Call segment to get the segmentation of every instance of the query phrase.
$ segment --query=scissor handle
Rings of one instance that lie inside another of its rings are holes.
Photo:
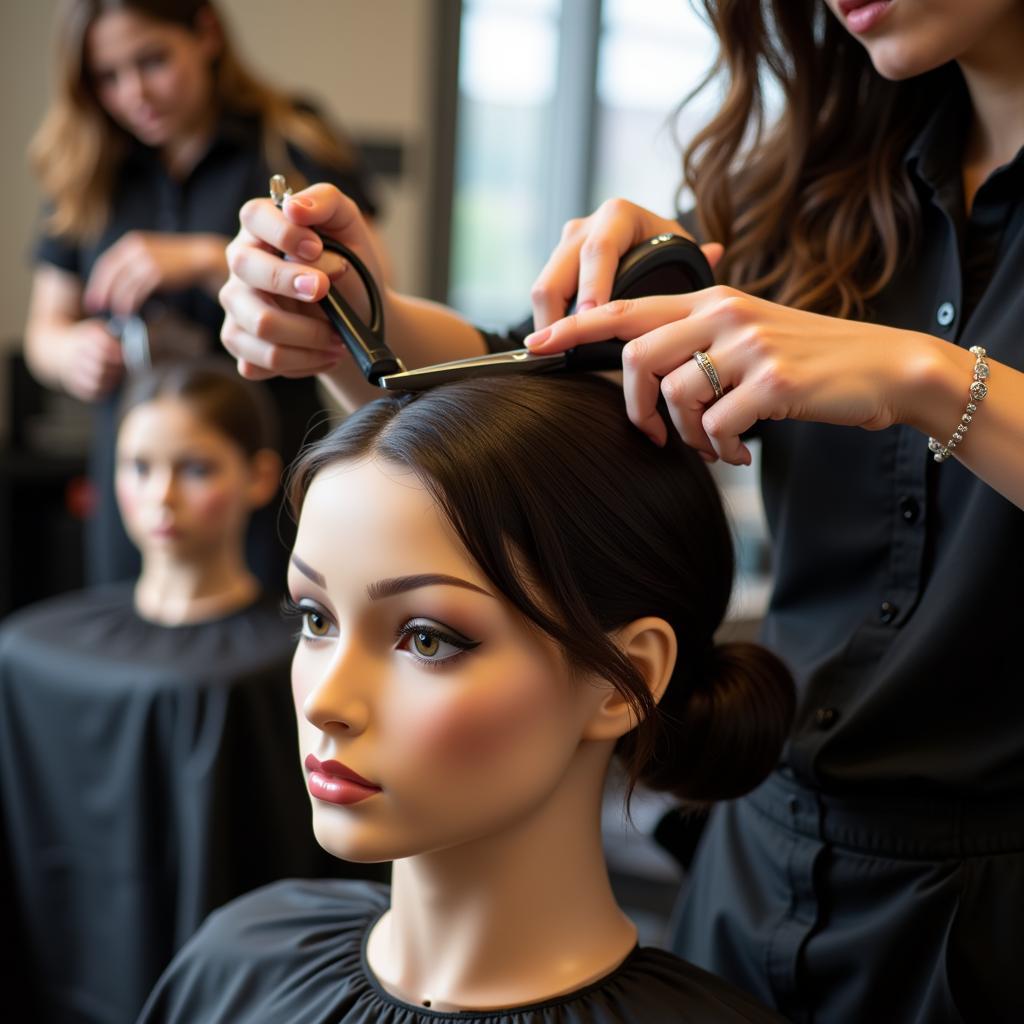
[[[331,324],[338,333],[369,383],[378,385],[381,377],[404,371],[404,366],[390,350],[384,340],[384,315],[382,299],[375,279],[360,257],[346,246],[317,232],[326,250],[331,251],[346,259],[355,270],[363,285],[370,303],[370,323],[366,324],[355,312],[351,305],[331,283],[326,297],[318,302]],[[276,174],[270,179],[269,196],[279,208],[291,192],[283,175]]]
[[[348,302],[332,284],[320,304],[332,325],[342,338],[369,383],[377,385],[381,377],[402,371],[404,367],[387,346],[384,340],[384,319],[383,304],[376,281],[362,260],[352,250],[340,243],[321,235],[324,248],[345,258],[356,271],[366,291],[370,304],[370,323],[366,324],[357,315]]]

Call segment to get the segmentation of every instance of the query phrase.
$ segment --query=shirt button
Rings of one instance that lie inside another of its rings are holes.
[[[920,510],[919,503],[912,497],[908,496],[904,496],[899,499],[898,505],[899,511],[902,518],[906,523],[911,524],[915,522],[918,518]]]
[[[947,327],[954,321],[956,314],[955,306],[950,302],[946,301],[939,305],[936,312],[936,319],[938,324],[943,327]]]
[[[884,624],[888,624],[892,622],[898,613],[898,608],[890,602],[886,600],[881,603],[879,610],[879,619]]]
[[[830,729],[835,723],[839,716],[838,709],[831,707],[822,707],[815,710],[814,718],[817,728],[824,731]]]

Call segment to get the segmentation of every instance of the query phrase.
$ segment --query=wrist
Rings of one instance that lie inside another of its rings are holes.
[[[900,361],[900,377],[897,421],[910,425],[926,436],[946,436],[964,411],[975,357],[964,349],[926,334],[909,332],[911,336],[907,358]]]
[[[226,255],[226,248],[229,242],[228,237],[215,234],[203,235],[203,256],[200,265],[204,268],[200,279],[208,291],[216,294],[227,281],[229,273]]]

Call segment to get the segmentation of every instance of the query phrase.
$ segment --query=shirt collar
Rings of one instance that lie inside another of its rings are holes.
[[[949,77],[949,83],[944,92],[938,95],[936,106],[917,135],[911,142],[905,154],[905,164],[909,173],[936,193],[942,193],[952,188],[959,189],[962,170],[961,160],[967,141],[971,113],[970,98],[961,74]],[[1011,161],[991,174],[985,184],[986,192],[1019,196],[1024,186],[1024,146]]]
[[[969,97],[961,75],[949,76],[947,87],[937,95],[937,103],[921,129],[909,145],[905,157],[905,164],[909,172],[934,191],[947,187],[951,181],[958,181],[960,174],[960,158],[966,143],[970,112]]]

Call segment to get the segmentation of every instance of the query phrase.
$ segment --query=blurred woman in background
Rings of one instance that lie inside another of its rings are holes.
[[[371,217],[375,210],[354,150],[310,108],[299,105],[253,76],[238,59],[217,9],[205,0],[65,0],[57,17],[56,86],[51,105],[32,143],[31,158],[47,201],[25,334],[26,360],[38,380],[97,406],[91,463],[99,503],[88,530],[87,575],[92,583],[129,577],[138,567],[117,515],[112,491],[114,408],[126,367],[119,335],[126,316],[140,315],[149,337],[142,361],[189,357],[216,350],[222,315],[215,296],[228,274],[223,247],[236,229],[238,206],[253,195],[265,194],[269,174],[283,170],[297,181],[331,180]],[[282,455],[295,453],[319,404],[312,381],[277,381],[272,388],[283,420]],[[282,586],[285,549],[277,539],[273,510],[268,510],[249,553],[265,583]]]

